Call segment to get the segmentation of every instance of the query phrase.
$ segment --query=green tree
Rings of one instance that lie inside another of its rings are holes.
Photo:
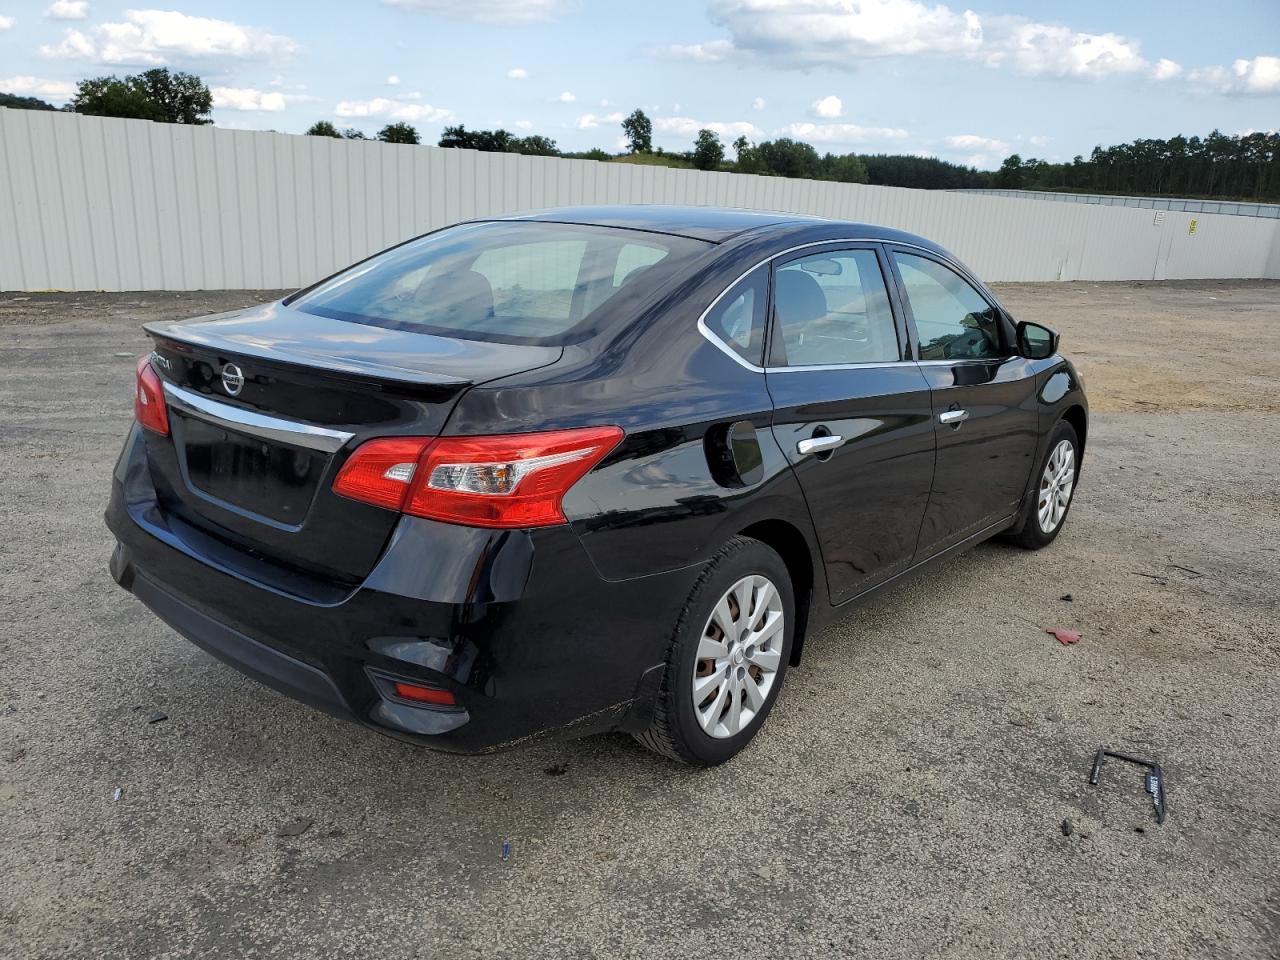
[[[307,136],[317,136],[341,139],[342,135],[330,121],[324,120],[315,122],[306,132]]]
[[[638,108],[620,123],[629,142],[630,152],[635,153],[648,153],[652,151],[652,122],[642,110]]]
[[[69,107],[75,112],[87,115],[131,118],[182,124],[211,124],[212,94],[199,76],[181,72],[172,73],[166,68],[155,68],[122,79],[113,75],[80,81]]]
[[[869,183],[869,177],[866,165],[862,159],[855,154],[835,155],[828,153],[822,158],[821,165],[822,179],[848,183]]]
[[[349,140],[366,140],[368,139],[364,133],[358,129],[353,127],[347,127],[342,133],[342,137]]]
[[[467,130],[463,124],[445,127],[438,143],[439,147],[471,149],[488,152],[503,152],[547,156],[560,156],[556,142],[544,136],[532,135],[521,138],[504,129],[489,130]]]
[[[527,155],[548,156],[559,156],[560,154],[556,141],[547,137],[539,135],[531,135],[516,140],[514,152]]]
[[[700,130],[696,138],[691,158],[694,167],[700,170],[717,170],[723,161],[725,152],[724,147],[716,133],[709,129],[704,128]]]
[[[24,109],[54,111],[58,109],[54,105],[35,97],[22,96],[0,92],[0,107],[7,107],[17,109]]]
[[[376,137],[380,141],[391,143],[416,145],[420,143],[420,138],[416,129],[408,123],[402,122],[385,125]]]
[[[814,147],[810,144],[787,138],[780,138],[774,141],[764,141],[751,149],[759,168],[758,172],[784,177],[819,178],[821,171],[821,160]]]
[[[996,187],[1008,189],[1021,189],[1024,185],[1022,158],[1016,153],[1005,159],[996,175],[994,180]]]

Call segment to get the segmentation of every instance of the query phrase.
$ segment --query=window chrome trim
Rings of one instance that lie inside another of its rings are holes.
[[[933,364],[953,361],[919,361],[912,359],[891,361],[787,367],[767,367],[753,364],[738,353],[707,326],[706,318],[719,302],[745,278],[759,268],[791,253],[813,247],[851,243],[888,244],[920,250],[952,266],[965,278],[969,277],[968,271],[952,259],[920,245],[904,241],[873,237],[837,238],[809,242],[788,248],[773,254],[757,262],[738,276],[719,293],[698,318],[697,328],[703,337],[741,366],[753,372],[762,374],[792,372],[869,368],[923,363]]]
[[[168,402],[177,411],[220,427],[260,438],[329,453],[335,452],[351,439],[355,434],[295,421],[268,416],[216,401],[196,393],[166,382],[162,385]]]
[[[919,362],[912,360],[899,360],[895,361],[876,361],[786,366],[768,366],[762,371],[767,374],[777,374],[813,371],[848,370],[868,368],[885,368],[909,366],[916,366]]]

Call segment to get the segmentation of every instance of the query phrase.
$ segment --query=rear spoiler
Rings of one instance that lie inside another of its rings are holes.
[[[300,348],[292,344],[265,343],[250,335],[214,335],[185,326],[183,321],[151,321],[143,325],[143,330],[157,342],[163,341],[178,352],[189,352],[185,348],[196,347],[238,357],[252,358],[263,363],[303,368],[310,372],[361,377],[370,380],[419,386],[462,387],[473,384],[475,380],[433,372],[406,368],[380,359],[376,362],[329,352],[322,353]],[[218,318],[202,317],[201,322]]]

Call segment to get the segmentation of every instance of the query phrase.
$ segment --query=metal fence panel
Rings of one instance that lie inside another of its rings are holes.
[[[899,189],[579,160],[567,160],[166,124],[0,108],[0,290],[89,290],[288,288],[309,283],[386,246],[460,220],[552,206],[647,202],[731,206],[819,215],[880,224],[919,233],[948,247],[985,279],[1001,281],[1239,278],[1280,277],[1280,221],[1266,211],[1247,217],[1212,212],[1228,205],[1206,202],[1129,201],[1134,198],[1078,198]]]

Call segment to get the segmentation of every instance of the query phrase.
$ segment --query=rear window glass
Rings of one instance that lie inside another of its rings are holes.
[[[599,310],[613,299],[653,291],[710,245],[699,240],[611,228],[527,221],[507,221],[459,225],[406,244],[355,266],[290,302],[297,310],[331,318],[466,339],[552,345],[580,339],[594,332]]]

